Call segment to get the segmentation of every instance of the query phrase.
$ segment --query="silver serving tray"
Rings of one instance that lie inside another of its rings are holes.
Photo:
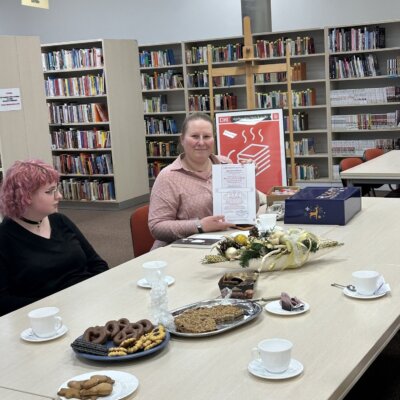
[[[172,316],[174,317],[182,313],[187,310],[202,307],[210,307],[218,305],[235,305],[244,309],[244,315],[232,321],[217,325],[217,329],[213,331],[201,333],[185,333],[176,331],[175,328],[169,328],[170,333],[177,336],[186,337],[204,337],[216,335],[235,328],[249,322],[257,317],[262,312],[262,307],[255,302],[238,299],[214,299],[212,300],[206,300],[187,305],[171,311]]]

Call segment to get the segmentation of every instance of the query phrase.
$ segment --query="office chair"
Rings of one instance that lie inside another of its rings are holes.
[[[340,161],[339,168],[339,172],[341,172],[361,164],[363,163],[363,159],[356,157],[348,157],[350,158],[345,158]],[[370,196],[370,186],[368,185],[362,184],[364,185],[355,185],[353,186],[358,187],[362,190],[361,191],[362,196],[366,195]],[[342,178],[341,180],[344,187],[347,187],[347,180]]]
[[[155,240],[152,236],[149,229],[148,224],[148,219],[149,205],[147,204],[136,209],[132,214],[130,218],[130,222],[132,241],[134,256],[137,257],[150,251],[151,248]]]

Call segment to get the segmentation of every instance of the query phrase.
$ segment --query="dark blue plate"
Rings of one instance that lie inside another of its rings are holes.
[[[117,362],[121,361],[130,360],[143,357],[150,355],[163,349],[168,343],[170,339],[170,333],[166,330],[166,336],[163,341],[163,342],[156,346],[148,350],[144,351],[142,350],[135,353],[124,356],[117,356],[113,357],[96,355],[84,353],[73,350],[77,356],[83,358],[91,360],[111,362]],[[118,347],[112,341],[108,341],[105,345],[109,348],[114,347]]]

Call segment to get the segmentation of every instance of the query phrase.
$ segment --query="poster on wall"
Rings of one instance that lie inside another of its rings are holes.
[[[218,154],[229,157],[233,163],[247,162],[251,161],[255,164],[256,182],[257,189],[265,193],[273,186],[287,186],[285,150],[283,119],[283,114],[281,109],[269,109],[267,110],[259,110],[223,113],[217,113],[215,118],[217,135]]]

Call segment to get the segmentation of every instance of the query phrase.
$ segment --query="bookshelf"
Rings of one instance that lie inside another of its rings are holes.
[[[356,156],[361,156],[365,148],[378,147],[390,150],[395,144],[399,145],[400,131],[400,98],[394,87],[400,87],[399,75],[400,71],[400,21],[391,21],[352,26],[339,26],[326,28],[327,48],[327,63],[329,67],[329,111],[331,115],[331,150],[333,175],[343,157]],[[384,88],[393,88],[394,94]]]
[[[147,200],[149,190],[147,178],[142,103],[139,71],[137,43],[133,40],[117,40],[100,39],[88,41],[58,43],[42,45],[42,61],[49,118],[49,130],[51,141],[53,164],[60,173],[65,207],[122,208],[141,203]]]
[[[3,173],[14,161],[35,158],[51,163],[51,153],[49,149],[49,139],[47,133],[47,114],[45,97],[43,89],[40,55],[40,42],[38,37],[20,36],[0,36],[0,51],[5,62],[0,63],[0,89],[7,89],[16,88],[20,90],[21,98],[21,109],[0,112],[0,180]]]
[[[256,60],[255,64],[285,63],[284,45],[289,38],[293,47],[290,59],[294,68],[292,80],[293,102],[294,141],[296,145],[295,159],[297,170],[302,171],[304,177],[297,177],[296,185],[339,185],[338,166],[341,158],[360,154],[362,146],[370,146],[373,142],[377,146],[389,149],[400,136],[400,101],[380,101],[369,104],[332,104],[330,96],[335,96],[337,90],[360,89],[377,89],[400,86],[399,76],[400,70],[400,21],[389,21],[357,26],[353,28],[373,28],[377,26],[385,29],[385,46],[374,49],[366,49],[331,51],[332,39],[332,32],[339,32],[352,26],[330,27],[280,32],[256,33],[252,35]],[[215,50],[212,66],[236,66],[235,54],[243,43],[243,36],[155,45],[139,46],[140,50],[155,51],[173,49],[175,60],[175,67],[182,71],[184,78],[184,89],[179,91],[163,91],[167,96],[168,111],[150,114],[144,117],[174,117],[177,123],[179,134],[181,124],[185,116],[193,112],[193,98],[202,98],[208,94],[207,55],[207,44],[212,45]],[[261,107],[282,106],[287,116],[284,93],[286,86],[285,76],[271,75],[255,76],[256,103]],[[246,85],[243,77],[234,77],[234,79],[214,83],[214,93],[221,94],[232,93],[237,96],[237,110],[244,109],[246,102]],[[389,121],[386,127],[381,122],[379,129],[356,128],[337,124],[335,119],[348,115],[355,115],[359,119],[371,119],[370,114],[384,115]],[[343,64],[354,56],[371,66],[377,64],[379,68],[375,75],[344,77],[340,72],[343,68]],[[337,153],[342,145],[341,141],[354,141],[354,153]],[[170,161],[164,158],[155,160],[162,165],[167,165]],[[158,138],[168,141],[177,139],[168,134],[167,139]],[[143,91],[144,98],[151,97],[151,93]],[[287,127],[285,133],[286,141],[290,141]],[[142,67],[141,72],[145,71],[154,67]],[[171,67],[156,67],[161,70]],[[289,153],[287,159],[289,165]]]

